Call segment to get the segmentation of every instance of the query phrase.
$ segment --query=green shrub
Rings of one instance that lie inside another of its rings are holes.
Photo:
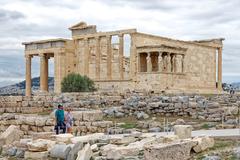
[[[72,73],[70,74],[69,74],[62,80],[61,87],[62,92],[86,92],[93,91],[95,90],[94,83],[91,79],[86,76],[82,76],[79,74]]]

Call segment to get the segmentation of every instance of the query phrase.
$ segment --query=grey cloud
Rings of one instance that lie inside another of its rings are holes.
[[[13,20],[20,19],[26,17],[21,13],[16,11],[12,11],[1,9],[0,10],[0,22],[3,23],[5,21]]]

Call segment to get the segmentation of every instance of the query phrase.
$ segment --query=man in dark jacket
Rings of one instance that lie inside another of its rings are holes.
[[[56,129],[56,134],[59,134],[60,129],[62,129],[64,134],[65,132],[66,134],[66,126],[64,120],[64,112],[63,105],[59,104],[58,107],[58,108],[55,113],[56,122],[55,131]]]

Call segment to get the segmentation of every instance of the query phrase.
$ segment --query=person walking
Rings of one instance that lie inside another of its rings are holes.
[[[64,134],[65,132],[66,134],[66,126],[64,121],[65,119],[63,105],[59,104],[58,107],[58,108],[55,113],[56,122],[55,131],[56,129],[56,134],[59,134],[59,132],[62,128]]]
[[[66,128],[67,133],[72,133],[73,119],[73,117],[71,113],[71,109],[69,108],[66,109],[67,112],[65,116]]]

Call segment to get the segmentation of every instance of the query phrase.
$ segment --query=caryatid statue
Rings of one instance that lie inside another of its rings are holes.
[[[146,56],[147,66],[147,72],[152,72],[152,64],[150,54],[149,52],[147,58]]]
[[[158,61],[158,70],[159,72],[163,71],[163,61],[162,54],[163,53],[159,52]]]
[[[167,56],[167,72],[171,72],[171,58],[169,53]]]

